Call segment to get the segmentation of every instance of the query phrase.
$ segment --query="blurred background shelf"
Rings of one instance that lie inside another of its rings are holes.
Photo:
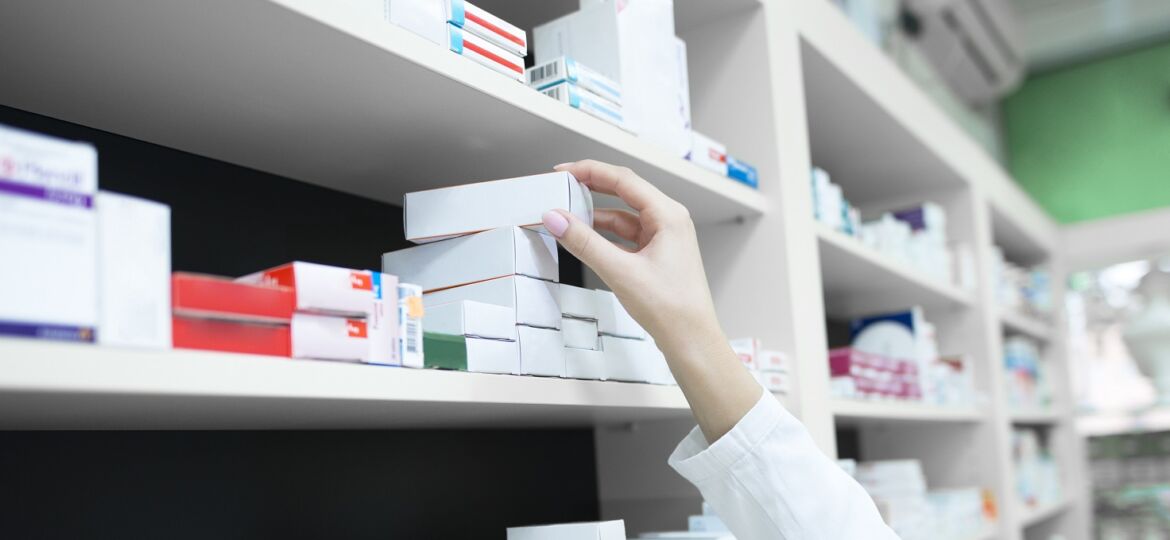
[[[1007,330],[1022,334],[1044,342],[1049,342],[1052,338],[1053,332],[1051,324],[1033,316],[1024,314],[1010,309],[1001,309],[999,315],[1003,325]]]
[[[831,408],[836,418],[854,423],[903,422],[930,423],[974,424],[984,421],[984,414],[976,407],[952,407],[893,401],[876,401],[835,398],[831,400]]]
[[[1050,519],[1055,517],[1068,509],[1071,505],[1071,501],[1068,497],[1056,502],[1031,508],[1021,508],[1019,513],[1020,517],[1020,527],[1024,529],[1038,525]]]

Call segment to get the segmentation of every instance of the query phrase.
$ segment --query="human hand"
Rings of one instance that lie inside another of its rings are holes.
[[[543,215],[544,226],[567,250],[595,271],[616,295],[633,317],[652,335],[659,346],[669,356],[672,351],[706,349],[717,344],[725,348],[727,341],[718,323],[699,251],[695,228],[686,207],[670,198],[629,169],[592,160],[556,165],[555,170],[569,172],[593,191],[617,196],[637,212],[615,209],[595,209],[593,229],[565,210],[552,210]],[[634,245],[632,249],[616,244],[601,236],[594,228],[610,232]]]

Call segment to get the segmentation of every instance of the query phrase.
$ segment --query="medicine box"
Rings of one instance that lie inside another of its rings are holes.
[[[394,349],[394,332],[385,323],[361,318],[342,317],[301,313],[297,313],[293,315],[291,327],[292,339],[292,356],[296,358],[348,361],[383,364],[393,364],[397,355]]]
[[[709,533],[713,532],[720,533],[725,533],[730,532],[725,523],[717,515],[692,515],[688,517],[688,530],[691,532],[698,532]]]
[[[0,270],[0,334],[71,341],[93,341],[98,320],[97,220],[92,203],[98,187],[97,152],[91,145],[49,137],[0,125],[0,252],[5,261]]]
[[[449,0],[350,0],[357,3],[363,10],[361,14],[373,17],[378,17],[414,33],[438,45],[447,46],[446,22],[448,18]]]
[[[447,24],[450,51],[472,60],[495,71],[518,81],[524,81],[524,62],[522,58],[513,53],[509,52],[485,39],[463,29],[453,24]]]
[[[539,90],[543,90],[562,83],[568,83],[576,87],[600,98],[619,108],[622,104],[622,96],[620,84],[614,80],[576,61],[572,57],[562,56],[546,62],[540,63],[526,70],[527,81],[528,85]]]
[[[599,334],[633,339],[644,339],[648,336],[645,331],[632,317],[612,292],[596,290],[598,305],[598,318]]]
[[[601,311],[600,306],[608,299],[603,292],[561,283],[558,287],[562,314],[568,317],[590,320],[599,320]]]
[[[689,160],[699,166],[724,176],[728,175],[727,155],[726,146],[696,131],[691,130],[692,144],[691,149],[687,156]]]
[[[727,158],[727,176],[753,188],[758,188],[759,184],[758,172],[755,167],[730,155]]]
[[[395,277],[376,272],[349,269],[306,262],[294,262],[239,278],[240,283],[271,284],[291,287],[295,290],[296,310],[300,312],[359,317],[368,315],[373,310],[374,301],[393,296],[397,281]],[[390,287],[385,292],[383,287]]]
[[[587,224],[592,225],[593,204],[589,190],[566,171],[549,173],[407,193],[404,199],[404,226],[406,239],[416,243],[424,243],[503,227],[522,226],[543,232],[542,215],[550,209],[562,209],[570,212]]]
[[[754,371],[759,369],[758,359],[758,352],[760,348],[759,340],[753,338],[731,339],[730,344],[732,349],[742,363],[750,370]]]
[[[566,377],[576,379],[599,380],[606,380],[606,364],[604,352],[599,350],[576,349],[566,347],[564,351],[566,370]]]
[[[425,314],[422,289],[418,285],[400,282],[398,286],[398,320],[399,326],[397,342],[401,366],[419,368],[424,367],[424,356],[423,321]]]
[[[102,345],[141,347],[164,349],[171,347],[171,292],[170,207],[153,201],[107,192],[99,192],[95,200],[98,222],[98,288],[99,322],[97,340]]]
[[[517,327],[515,323],[515,314],[513,308],[470,301],[464,301],[435,306],[426,311],[424,322],[428,332],[480,338],[513,341],[517,341]]]
[[[786,354],[778,351],[759,349],[756,355],[756,363],[759,370],[773,372],[789,372],[789,361]]]
[[[662,379],[661,367],[657,362],[665,362],[657,348],[649,341],[608,336],[601,336],[601,346],[604,353],[606,365],[606,379],[630,382],[656,382]]]
[[[425,346],[427,353],[425,357],[425,366],[429,368],[446,369],[481,373],[520,374],[520,350],[518,341],[494,340],[431,332],[424,333]]]
[[[599,350],[600,346],[598,327],[597,321],[573,318],[569,317],[562,317],[561,328],[564,340],[564,346],[570,348],[595,350]]]
[[[627,128],[622,108],[586,90],[575,86],[567,82],[562,82],[540,90],[545,95],[572,107],[580,110],[623,129]]]
[[[557,377],[565,377],[566,373],[564,355],[565,343],[559,330],[533,327],[520,325],[517,329],[519,338],[520,354],[520,373],[526,375]]]
[[[754,372],[755,377],[765,389],[773,393],[788,394],[791,390],[790,380],[788,374],[783,372],[765,371]]]
[[[513,275],[521,275],[556,282],[559,278],[558,253],[555,239],[549,235],[519,227],[503,227],[465,236],[429,243],[383,254],[383,271],[398,276],[400,280],[420,285],[426,292]]]
[[[291,335],[289,325],[264,324],[245,322],[185,317],[177,315],[172,318],[172,336],[174,349],[192,349],[288,357],[291,353]]]
[[[507,529],[507,540],[626,540],[624,521],[620,520],[612,521],[572,523],[564,524],[518,527],[511,527]]]
[[[481,8],[463,0],[444,0],[447,7],[447,21],[466,31],[486,40],[512,54],[522,57],[526,56],[528,51],[527,38],[525,31]]]
[[[170,281],[173,312],[178,316],[254,322],[260,322],[288,324],[295,309],[296,297],[293,288],[265,283],[243,283],[224,277],[185,273],[174,273]]]
[[[545,328],[560,329],[561,315],[557,298],[558,284],[523,276],[510,276],[462,286],[450,288],[430,293],[424,294],[424,305],[428,310],[440,305],[466,301],[473,301],[508,307],[515,311],[515,319],[512,323]]]

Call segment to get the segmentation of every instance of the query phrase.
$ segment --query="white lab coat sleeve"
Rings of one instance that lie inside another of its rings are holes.
[[[819,450],[803,425],[768,392],[763,392],[761,399],[729,432],[709,446],[697,427],[680,443],[669,459],[670,466],[697,487],[738,540],[896,540],[897,536],[884,523],[872,500],[859,484]]]

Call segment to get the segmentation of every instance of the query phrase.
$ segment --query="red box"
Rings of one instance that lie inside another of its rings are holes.
[[[172,302],[174,313],[184,317],[192,317],[288,324],[295,309],[296,301],[295,290],[291,287],[269,284],[254,284],[237,282],[231,279],[214,276],[183,273],[175,273],[172,277]]]
[[[173,347],[180,348],[288,357],[291,357],[291,335],[289,325],[280,325],[175,316],[171,319],[173,323]]]

